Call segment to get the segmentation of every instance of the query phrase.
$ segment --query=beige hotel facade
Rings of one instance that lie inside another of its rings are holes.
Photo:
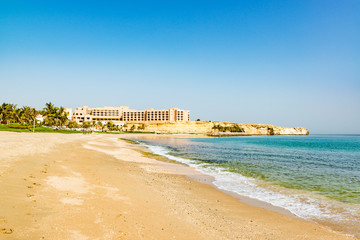
[[[84,106],[80,108],[76,108],[72,115],[71,119],[76,122],[80,124],[84,122],[97,122],[99,121],[104,123],[110,121],[118,125],[122,125],[126,123],[138,123],[147,122],[151,123],[162,122],[183,122],[190,121],[190,112],[187,110],[183,110],[176,108],[171,108],[163,110],[155,110],[152,108],[148,108],[145,110],[133,110],[126,106],[113,107],[93,108],[89,108],[88,106]]]

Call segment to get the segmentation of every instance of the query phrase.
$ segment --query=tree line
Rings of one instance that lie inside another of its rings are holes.
[[[17,123],[24,124],[31,124],[35,121],[36,123],[36,117],[40,114],[44,117],[44,121],[42,124],[49,126],[62,126],[68,121],[67,114],[64,107],[55,107],[51,102],[45,104],[44,110],[37,110],[34,108],[29,106],[25,106],[18,108],[16,104],[4,103],[0,106],[0,123],[5,124]]]
[[[14,123],[20,123],[31,124],[34,120],[36,118],[37,112],[34,108],[27,106],[25,106],[21,108],[17,108],[17,104],[13,104],[3,103],[0,107],[0,123],[7,123],[5,124]]]
[[[101,122],[84,122],[81,124],[76,123],[78,122],[73,121],[68,118],[68,114],[62,106],[58,107],[50,102],[45,104],[45,107],[41,110],[37,110],[34,108],[29,106],[25,106],[18,108],[16,104],[4,103],[0,107],[0,123],[9,125],[10,124],[33,125],[42,125],[50,127],[54,127],[60,129],[66,128],[71,129],[84,128],[82,129],[96,128],[102,131],[120,131],[125,126],[121,127],[116,125],[110,121],[105,124]],[[44,118],[42,122],[37,121],[36,117],[41,114]]]

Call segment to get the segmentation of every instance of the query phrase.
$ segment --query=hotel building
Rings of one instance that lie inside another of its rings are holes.
[[[92,108],[87,107],[89,106],[84,106],[81,108],[76,108],[72,115],[72,120],[78,123],[82,123],[86,121],[90,122],[94,121],[97,122],[99,121],[104,123],[110,121],[117,125],[121,125],[126,123],[137,122],[135,123],[148,122],[150,123],[155,122],[183,122],[190,121],[190,112],[187,110],[183,110],[176,108],[172,108],[164,110],[154,110],[153,108],[149,108],[145,110],[133,110],[126,106],[114,107]]]

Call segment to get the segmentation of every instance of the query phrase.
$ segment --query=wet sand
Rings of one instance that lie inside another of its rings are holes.
[[[183,165],[163,162],[148,158],[134,150],[135,146],[117,139],[120,135],[108,135],[98,134],[90,135],[74,134],[22,133],[0,132],[0,190],[0,239],[176,239],[352,239],[346,235],[333,232],[322,226],[259,207],[247,205],[230,195],[219,191],[210,185],[195,180],[207,181],[206,177],[192,169]]]

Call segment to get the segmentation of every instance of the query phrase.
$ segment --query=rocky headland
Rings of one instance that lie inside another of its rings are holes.
[[[137,130],[161,133],[191,133],[202,134],[225,133],[230,133],[234,134],[236,133],[246,135],[308,135],[309,131],[303,127],[288,128],[290,127],[282,127],[266,124],[249,124],[226,122],[193,121],[188,122],[164,123],[128,123],[126,129],[128,130],[133,129]]]

